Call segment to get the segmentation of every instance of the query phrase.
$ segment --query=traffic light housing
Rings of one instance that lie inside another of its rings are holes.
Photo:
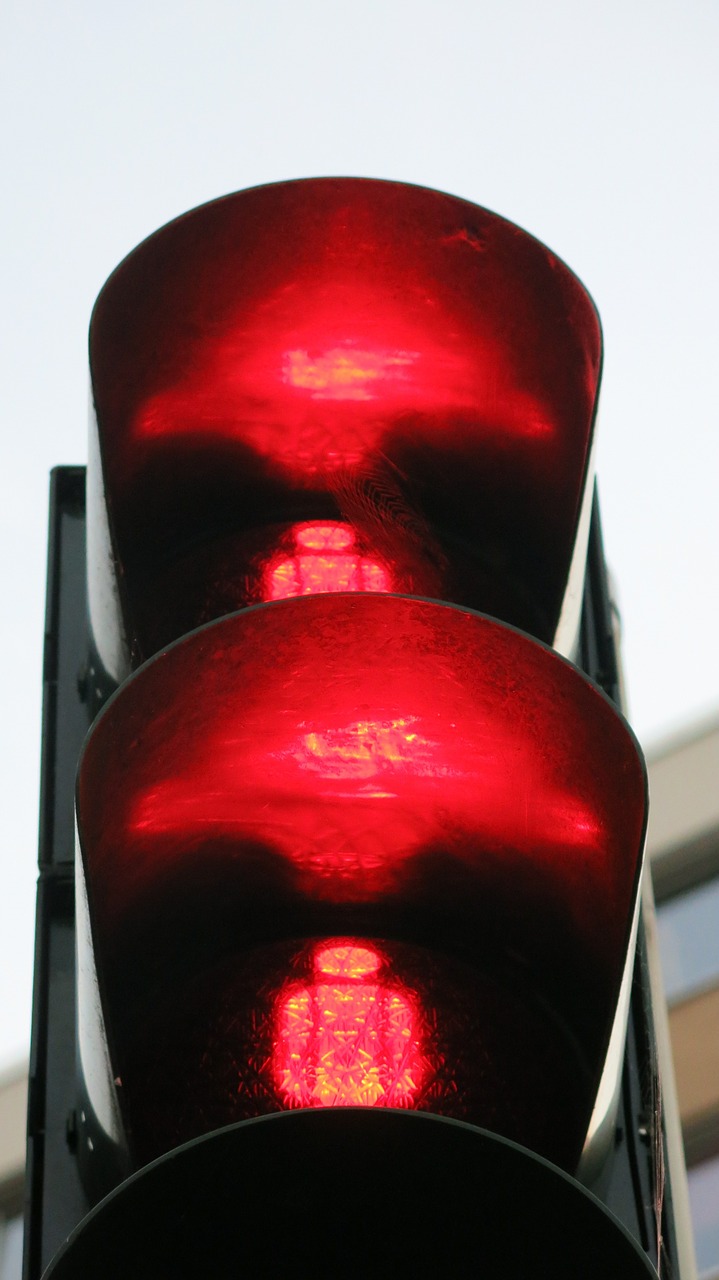
[[[503,219],[457,198],[403,184],[351,179],[322,179],[256,188],[202,207],[163,228],[128,256],[105,285],[94,310],[89,341],[94,405],[88,475],[88,580],[90,616],[100,675],[116,683],[159,648],[214,617],[279,594],[284,562],[288,593],[328,588],[285,563],[316,552],[353,554],[363,589],[405,592],[467,605],[503,618],[572,655],[576,647],[591,496],[591,447],[601,367],[601,336],[595,306],[576,278],[545,246]],[[325,542],[351,535],[351,546],[302,546],[303,533],[325,524]]]
[[[406,1142],[401,1168],[430,1171],[436,1143],[454,1172],[434,1206],[458,1234],[458,1266],[469,1267],[478,1242],[461,1230],[454,1185],[461,1164],[476,1195],[509,1158],[545,1187],[537,1203],[547,1231],[563,1194],[532,1150],[585,1177],[592,1144],[597,1188],[651,1257],[656,1155],[637,1156],[648,1121],[631,1101],[652,1057],[644,984],[635,987],[624,1076],[604,1064],[608,1045],[622,1039],[647,801],[641,757],[629,728],[579,666],[612,693],[614,656],[596,511],[588,577],[584,577],[600,345],[597,315],[581,284],[542,246],[495,215],[432,191],[351,180],[324,180],[263,188],[205,206],[154,235],[117,270],[98,301],[90,335],[95,406],[88,483],[88,631],[82,688],[88,717],[116,686],[82,752],[77,799],[79,1090],[70,1134],[87,1201],[121,1184],[57,1263],[56,1278],[80,1276],[99,1240],[146,1239],[138,1204],[158,1204],[177,1174],[195,1189],[215,1160],[219,1177],[262,1145],[300,1163],[310,1199],[328,1175],[309,1152],[364,1141],[369,1166],[380,1160],[374,1144]],[[245,1190],[245,1229],[276,1207],[276,1245],[288,1262],[299,1223],[287,1193]],[[596,1204],[596,1231],[613,1239],[628,1278],[652,1269]],[[47,1219],[47,1190],[31,1221],[28,1276],[49,1255],[34,1224]],[[397,1217],[399,1237],[420,1231],[420,1213],[409,1195]],[[331,1209],[337,1243],[351,1225],[338,1188]],[[212,1241],[230,1208],[202,1209]],[[423,1244],[440,1266],[447,1239],[435,1231]],[[494,1241],[490,1274],[516,1275]],[[487,1135],[480,1126],[522,1143],[522,1153]],[[56,1216],[69,1229],[78,1213],[66,1205]],[[507,1226],[512,1199],[493,1215]]]
[[[504,1133],[574,1172],[586,1136],[619,992],[634,914],[645,822],[645,778],[637,745],[607,699],[572,667],[526,636],[472,612],[405,597],[360,593],[291,599],[229,616],[185,638],[142,667],[100,714],[80,760],[77,801],[81,862],[79,957],[83,973],[95,962],[100,1001],[112,1033],[111,1074],[136,1166],[213,1127],[295,1105],[395,1105],[437,1112]],[[80,990],[80,1058],[101,1040],[95,985]],[[98,1079],[94,1062],[82,1076]]]

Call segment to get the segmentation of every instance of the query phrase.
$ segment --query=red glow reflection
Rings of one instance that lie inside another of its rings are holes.
[[[264,566],[261,596],[263,600],[275,600],[317,593],[356,591],[384,592],[392,590],[390,574],[377,562],[359,553],[354,532],[350,526],[337,522],[328,522],[323,524],[297,524],[290,531],[294,535],[295,553],[290,556],[278,553]]]
[[[292,309],[283,298],[268,299],[260,314],[242,318],[242,328],[204,349],[201,362],[183,370],[176,384],[149,397],[134,416],[131,435],[138,444],[162,436],[238,440],[280,465],[298,482],[305,485],[344,467],[353,467],[370,456],[396,420],[410,413],[417,416],[420,434],[434,436],[434,448],[441,446],[441,428],[454,434],[457,419],[480,417],[484,439],[551,440],[556,432],[552,408],[539,393],[516,386],[516,370],[504,342],[489,334],[457,333],[451,317],[439,315],[424,302],[426,326],[418,327],[407,310],[402,314],[380,289],[372,295],[358,281],[348,290],[330,278],[323,287],[331,306],[308,290],[293,299]],[[303,345],[287,349],[285,343],[295,335]]]
[[[235,623],[242,648],[217,646],[217,661],[202,664],[220,682],[222,714],[212,717],[206,698],[192,709],[192,725],[170,767],[135,789],[127,814],[131,838],[167,847],[167,855],[177,859],[190,831],[205,839],[257,842],[273,851],[310,897],[339,902],[368,902],[400,889],[415,873],[411,864],[432,848],[459,868],[501,854],[554,869],[572,901],[574,877],[581,865],[589,904],[591,879],[602,876],[606,797],[583,780],[580,786],[568,781],[579,768],[571,727],[554,708],[558,688],[579,679],[525,639],[474,615],[384,594],[306,596],[245,614]],[[243,656],[237,690],[223,668]],[[556,739],[548,750],[548,724]],[[315,525],[309,541],[321,541]],[[585,713],[576,706],[577,724]]]
[[[300,766],[320,773],[325,777],[353,778],[374,776],[383,765],[401,765],[409,773],[435,775],[448,772],[438,759],[437,746],[418,731],[419,718],[411,715],[383,720],[360,720],[322,732],[312,732],[304,735],[296,758]]]
[[[421,1090],[426,1072],[422,1050],[422,1025],[415,992],[377,977],[385,959],[373,948],[351,939],[316,945],[313,960],[314,973],[312,982],[290,984],[278,997],[276,1038],[273,1054],[274,1085],[288,1106],[308,1107],[343,1106],[411,1106]]]
[[[310,389],[312,399],[355,400],[373,400],[388,383],[408,380],[408,369],[417,358],[417,353],[357,349],[351,342],[314,356],[305,350],[287,351],[283,365],[282,380],[292,386]]]

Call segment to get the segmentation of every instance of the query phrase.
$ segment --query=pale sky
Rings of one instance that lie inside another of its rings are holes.
[[[6,0],[0,26],[3,307],[0,352],[3,416],[2,586],[2,769],[4,833],[0,1066],[27,1052],[30,1016],[48,472],[53,465],[85,462],[88,384],[85,336],[93,301],[109,272],[136,243],[167,220],[208,199],[261,182],[331,173],[390,178],[436,187],[487,206],[542,238],[580,276],[598,304],[605,333],[605,372],[599,430],[598,472],[608,555],[619,589],[625,636],[624,655],[633,724],[646,745],[719,709],[717,488],[719,453],[714,397],[719,341],[717,205],[719,201],[719,8],[713,0],[605,0],[601,3],[458,0],[367,0],[361,5],[328,0],[181,0],[100,6],[87,0]]]

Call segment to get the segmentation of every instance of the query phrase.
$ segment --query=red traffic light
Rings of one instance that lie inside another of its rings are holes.
[[[605,697],[567,662],[519,632],[461,608],[383,594],[334,594],[290,599],[233,615],[188,636],[141,669],[108,705],[90,734],[80,766],[77,812],[93,947],[116,1087],[90,1096],[100,1130],[115,1131],[109,1099],[119,1100],[134,1166],[219,1125],[291,1107],[366,1104],[433,1111],[497,1130],[573,1169],[584,1141],[621,983],[641,860],[646,801],[644,770],[633,735]],[[97,1079],[98,1005],[90,987],[79,1017],[86,1083]]]
[[[638,744],[612,704],[566,657],[613,690],[616,662],[596,507],[587,557],[593,428],[601,367],[600,324],[588,293],[551,251],[496,215],[438,192],[378,181],[325,179],[257,188],[202,207],[161,229],[123,262],[100,294],[91,323],[92,421],[85,524],[76,474],[71,507],[54,515],[43,786],[43,843],[34,1055],[39,1064],[29,1112],[33,1209],[27,1266],[38,1274],[85,1207],[113,1189],[50,1265],[53,1277],[235,1274],[472,1274],[507,1280],[536,1273],[635,1280],[652,1270],[615,1222],[578,1185],[589,1179],[632,1232],[662,1258],[662,1116],[645,1144],[655,1067],[637,898],[646,818],[646,781]],[[79,756],[76,658],[83,662],[82,727],[114,689],[79,758],[75,913],[67,882],[54,883],[67,802],[65,765]],[[66,1143],[67,1083],[54,1087],[75,1050],[66,943],[76,935],[79,1075]],[[89,630],[77,601],[81,532],[87,543]],[[389,1241],[377,1266],[364,1197],[372,1190],[373,1229]]]
[[[392,959],[384,949],[356,939],[339,938],[312,943],[304,949],[305,973],[285,982],[274,998],[271,1069],[274,1090],[288,1107],[369,1106],[414,1106],[425,1095],[430,1062],[425,1047],[431,1036],[422,1024],[423,1013],[414,990],[394,979]]]
[[[464,201],[425,189],[378,181],[324,178],[258,188],[209,204],[164,227],[131,254],[107,282],[93,314],[90,349],[96,424],[88,474],[90,609],[100,662],[113,679],[200,623],[252,603],[307,590],[391,590],[461,603],[496,615],[569,652],[574,644],[581,592],[567,586],[573,562],[583,565],[589,454],[600,372],[601,340],[597,313],[581,284],[549,250],[505,220]],[[313,527],[338,543],[321,572],[295,567],[328,551],[301,541]]]

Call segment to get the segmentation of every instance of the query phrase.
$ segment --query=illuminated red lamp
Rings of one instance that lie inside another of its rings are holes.
[[[256,581],[264,600],[276,600],[295,596],[330,592],[363,591],[392,591],[392,578],[387,568],[361,554],[356,535],[351,526],[338,522],[325,522],[321,524],[298,524],[288,530],[286,551],[276,550],[260,568]]]
[[[484,1125],[574,1169],[587,1132],[620,987],[633,919],[646,813],[646,784],[640,753],[629,728],[600,691],[557,655],[518,632],[461,608],[382,594],[309,595],[247,610],[186,637],[139,671],[108,704],[89,736],[80,767],[77,802],[79,837],[80,1048],[87,1096],[84,1111],[91,1140],[128,1148],[131,1168],[219,1125],[288,1108],[356,1102],[426,1110]]]
[[[423,1093],[427,1074],[426,1035],[414,991],[388,981],[381,973],[388,961],[380,949],[356,938],[320,941],[311,947],[311,971],[305,980],[287,983],[275,1000],[275,1026],[272,1038],[272,1074],[277,1093],[287,1106],[415,1106]]]
[[[313,590],[392,590],[469,605],[510,621],[568,653],[574,644],[581,591],[569,576],[584,559],[591,441],[600,374],[601,337],[594,305],[574,275],[546,247],[498,216],[449,195],[401,184],[357,179],[319,179],[255,188],[199,208],[152,235],[119,266],[99,296],[91,325],[90,354],[95,413],[88,471],[88,554],[91,621],[100,663],[115,682],[168,642],[216,616],[274,597],[285,571],[291,595]],[[355,571],[346,551],[315,577],[282,564],[308,558],[295,544],[298,529],[332,527],[354,547]]]

